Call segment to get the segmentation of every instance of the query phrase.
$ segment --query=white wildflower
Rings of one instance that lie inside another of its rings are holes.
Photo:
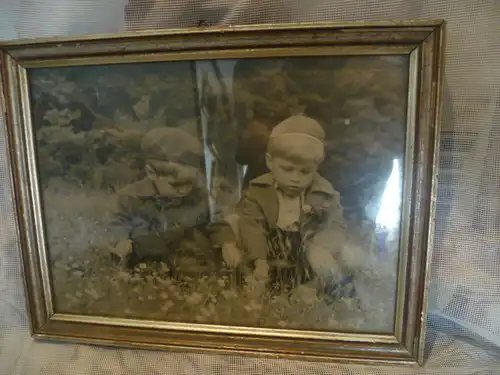
[[[208,310],[209,309],[211,313],[215,313],[216,311],[215,305],[214,303],[210,303],[208,306]]]
[[[209,317],[211,314],[211,312],[205,307],[201,307],[200,310],[200,314],[203,316]]]
[[[172,280],[170,279],[164,279],[157,277],[155,279],[159,284],[163,285],[168,286],[172,284]]]
[[[168,285],[167,289],[171,292],[175,292],[177,288],[176,287],[176,286],[172,284],[173,285]]]
[[[171,271],[170,270],[168,266],[164,263],[162,263],[161,266],[162,271],[167,272]]]
[[[353,306],[353,304],[354,302],[352,298],[342,298],[342,300],[345,304],[347,308],[347,309],[351,310]]]
[[[333,327],[334,325],[334,327],[338,326],[338,321],[333,317],[329,317],[327,323],[328,321],[328,325]]]
[[[130,274],[126,272],[121,271],[117,273],[118,278],[120,279],[127,280],[130,278]]]
[[[96,290],[92,289],[86,289],[85,292],[89,295],[95,299],[98,299],[99,297],[99,295]]]
[[[186,298],[186,302],[190,304],[197,304],[201,302],[203,298],[204,297],[200,294],[196,292],[194,292],[194,293],[187,297]]]
[[[313,288],[303,285],[300,286],[296,288],[296,295],[301,302],[303,302],[308,305],[313,305],[317,300],[316,290]]]
[[[223,290],[221,293],[224,298],[226,299],[230,299],[234,297],[234,292],[231,290]]]
[[[165,312],[171,309],[174,305],[175,304],[171,301],[167,301],[161,306],[160,310],[163,312]]]
[[[141,292],[141,288],[137,286],[138,287],[136,287],[131,290],[135,293],[140,294]]]
[[[168,294],[164,292],[163,292],[161,293],[160,294],[160,298],[165,300],[168,299]]]

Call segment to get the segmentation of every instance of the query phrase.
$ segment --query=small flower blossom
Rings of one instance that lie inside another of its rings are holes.
[[[186,302],[190,304],[197,304],[201,302],[203,298],[203,296],[199,293],[196,292],[190,295],[191,296],[186,297]]]
[[[162,312],[165,312],[171,309],[174,305],[175,304],[171,301],[166,301],[162,306],[160,309]]]
[[[202,316],[209,317],[211,316],[211,312],[205,307],[201,307],[200,309],[200,313]]]
[[[208,306],[208,308],[211,313],[215,313],[216,311],[216,309],[214,303],[210,303]]]
[[[206,318],[205,317],[201,315],[197,315],[195,318],[196,321],[200,323],[203,322],[207,321],[206,320]]]
[[[312,206],[308,204],[304,204],[302,207],[302,212],[307,215],[308,213],[309,215],[312,211]]]
[[[161,293],[160,294],[160,298],[165,300],[168,299],[168,294],[164,292],[163,292]]]
[[[258,303],[254,300],[251,300],[248,305],[247,305],[243,308],[247,311],[254,311],[259,310],[262,308],[262,304]]]
[[[130,274],[126,272],[120,271],[117,276],[119,276],[117,277],[124,280],[128,280],[130,278]]]
[[[176,289],[177,289],[175,285],[171,284],[172,285],[168,285],[167,288],[171,293],[172,291],[172,293],[176,291]]]
[[[223,297],[227,299],[236,298],[238,297],[238,294],[233,290],[225,290],[220,293],[224,296]]]
[[[168,266],[164,263],[162,263],[161,267],[162,271],[167,272],[171,271],[170,270]]]

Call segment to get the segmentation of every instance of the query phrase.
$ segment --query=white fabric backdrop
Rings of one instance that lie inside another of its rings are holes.
[[[500,374],[500,366],[500,161],[500,2],[496,0],[352,0],[347,2],[336,0],[184,0],[145,0],[127,5],[127,0],[111,0],[99,2],[91,0],[0,0],[0,40],[19,38],[94,33],[136,29],[192,26],[203,20],[210,24],[238,24],[330,20],[446,19],[447,23],[442,159],[443,168],[440,175],[438,218],[433,263],[430,329],[427,348],[429,358],[425,367],[418,369],[321,364],[248,358],[109,349],[98,347],[34,342],[28,334],[10,186],[11,182],[7,169],[4,128],[0,121],[0,375],[29,374],[190,374],[304,374]]]

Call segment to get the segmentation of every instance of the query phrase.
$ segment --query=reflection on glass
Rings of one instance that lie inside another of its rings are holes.
[[[382,197],[380,208],[375,222],[384,230],[391,232],[399,229],[401,211],[400,213],[402,191],[400,163],[399,159],[394,159],[392,171],[388,180],[384,191]]]
[[[195,61],[30,70],[39,171],[57,312],[142,318],[197,323],[297,329],[392,331],[398,243],[389,234],[399,232],[402,166],[405,134],[407,56],[388,60],[375,57],[355,56]],[[221,220],[232,232],[246,235],[233,238],[259,238],[263,264],[248,257],[249,242],[232,243],[219,237]],[[269,137],[286,119],[299,118],[301,124],[289,123],[283,140],[270,146]],[[318,256],[311,256],[311,237],[323,240],[315,243]],[[325,230],[324,223],[336,227],[339,231]],[[331,273],[321,275],[322,265]]]

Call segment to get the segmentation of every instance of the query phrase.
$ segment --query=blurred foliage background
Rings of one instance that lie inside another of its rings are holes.
[[[33,109],[41,183],[46,187],[62,179],[89,188],[114,190],[141,177],[144,158],[140,148],[141,135],[150,128],[158,126],[180,126],[199,137],[211,149],[207,154],[219,161],[217,172],[223,176],[236,175],[237,161],[247,166],[247,180],[266,171],[264,160],[266,131],[290,115],[302,113],[318,119],[327,133],[327,156],[320,171],[340,192],[347,216],[357,221],[365,219],[367,206],[380,199],[395,158],[401,159],[404,154],[405,125],[408,82],[408,61],[406,56],[354,56],[349,57],[298,57],[266,59],[245,59],[226,62],[223,68],[214,61],[210,72],[201,74],[194,61],[38,69],[29,71],[32,89]]]
[[[376,212],[388,179],[392,171],[394,159],[402,159],[404,155],[406,114],[408,91],[408,59],[404,56],[354,56],[350,57],[306,57],[260,60],[241,60],[236,64],[234,77],[235,99],[238,121],[242,130],[240,138],[245,138],[245,128],[260,128],[262,124],[269,129],[290,115],[302,113],[317,119],[323,126],[327,135],[326,151],[327,156],[321,167],[320,173],[330,181],[336,189],[340,191],[346,215],[357,222],[366,219],[366,205],[372,205],[372,211]],[[254,166],[255,170],[249,165],[249,179],[266,171],[263,154],[265,139],[262,131],[250,131],[251,135],[241,144],[248,143],[242,161]]]
[[[30,70],[30,82],[32,87],[33,113],[36,132],[41,183],[45,186],[62,178],[67,181],[91,188],[109,188],[113,190],[140,178],[143,170],[144,158],[140,145],[142,135],[149,129],[159,126],[182,126],[185,122],[196,120],[197,103],[195,73],[191,63],[172,62],[165,64],[130,64]]]

